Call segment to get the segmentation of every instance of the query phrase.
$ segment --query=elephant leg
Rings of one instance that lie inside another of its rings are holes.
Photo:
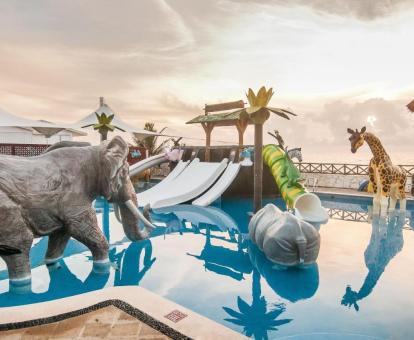
[[[0,217],[1,221],[0,240],[0,255],[7,265],[10,282],[11,284],[15,283],[18,285],[30,283],[30,274],[31,276],[29,258],[30,250],[34,237],[32,232],[27,225],[21,213],[21,208],[9,199],[7,195],[0,191]]]
[[[94,263],[99,264],[109,264],[108,251],[109,246],[104,236],[98,226],[96,215],[95,211],[92,209],[88,209],[74,217],[73,216],[69,222],[69,228],[71,236],[83,244],[88,247],[92,254]]]
[[[49,235],[48,246],[45,258],[45,264],[52,264],[58,261],[62,256],[65,248],[71,236],[69,231],[66,229],[60,229],[55,231]]]
[[[30,281],[31,272],[30,271],[30,266],[29,255],[30,249],[27,249],[18,254],[4,255],[3,253],[2,257],[6,264],[8,269],[9,277],[10,282],[18,284],[20,282],[26,281]]]

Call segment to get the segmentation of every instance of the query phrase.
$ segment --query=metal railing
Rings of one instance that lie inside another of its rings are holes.
[[[335,219],[347,221],[362,222],[368,222],[369,224],[369,217],[368,212],[364,212],[356,211],[346,210],[335,208],[328,208],[327,210],[330,218]],[[410,217],[406,216],[404,228],[412,230],[410,226],[412,222]]]
[[[350,175],[369,175],[368,165],[356,164],[334,163],[307,163],[303,162],[301,163],[295,163],[299,169],[302,173],[325,174]],[[414,165],[400,165],[407,173],[409,175],[414,175]]]

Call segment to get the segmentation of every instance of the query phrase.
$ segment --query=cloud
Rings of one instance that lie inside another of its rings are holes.
[[[329,0],[293,0],[289,1],[281,0],[230,0],[239,3],[253,3],[264,4],[270,6],[275,6],[273,5],[290,7],[297,6],[306,6],[322,14],[331,14],[346,17],[350,16],[363,21],[369,21],[390,16],[394,14],[406,6],[412,4],[412,0]]]
[[[306,152],[312,154],[313,158],[326,159],[336,151],[336,161],[341,159],[345,160],[349,158],[349,146],[347,128],[360,129],[365,125],[368,131],[378,136],[386,149],[391,155],[395,154],[402,159],[401,155],[403,152],[407,156],[412,154],[412,145],[414,145],[414,117],[407,110],[404,105],[407,100],[387,100],[383,98],[371,98],[360,102],[338,99],[327,102],[320,111],[312,111],[304,113],[290,121],[283,121],[279,119],[272,118],[268,126],[277,126],[290,147],[303,146]],[[376,117],[373,126],[367,122],[367,118]],[[361,151],[370,158],[369,148]]]
[[[316,149],[340,148],[348,142],[344,126],[360,127],[369,115],[377,117],[374,126],[389,145],[397,145],[396,139],[412,144],[412,125],[405,115],[404,106],[412,97],[413,82],[410,72],[414,54],[409,41],[414,31],[411,16],[414,10],[401,12],[410,1],[345,1],[217,0],[205,1],[183,0],[141,0],[137,1],[79,0],[60,2],[49,0],[29,1],[0,1],[0,75],[0,105],[11,112],[32,118],[73,122],[92,112],[97,106],[99,96],[104,96],[111,107],[130,123],[142,127],[146,121],[154,121],[158,127],[167,126],[177,134],[204,138],[202,127],[183,125],[187,121],[202,112],[203,104],[243,99],[247,87],[258,89],[261,85],[274,86],[276,93],[271,105],[289,107],[301,115],[297,119],[286,121],[273,117],[266,125],[266,129],[276,127],[285,134],[289,146],[306,145]],[[213,133],[213,141],[237,142],[237,132],[231,128],[216,128]],[[245,142],[253,142],[253,128],[248,127]],[[383,19],[367,24],[366,20]],[[403,105],[394,97],[404,99]],[[265,140],[272,141],[266,134]]]

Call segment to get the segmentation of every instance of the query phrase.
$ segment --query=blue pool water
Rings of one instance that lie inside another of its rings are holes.
[[[5,265],[0,259],[0,307],[19,305],[51,300],[112,286],[139,285],[180,304],[237,331],[256,338],[344,339],[412,338],[414,334],[414,217],[414,209],[410,205],[405,220],[398,216],[387,222],[375,220],[371,223],[365,222],[370,201],[362,199],[336,198],[325,196],[321,200],[332,216],[327,224],[319,226],[321,235],[321,248],[317,264],[307,269],[277,270],[246,237],[248,213],[251,209],[251,199],[223,200],[213,207],[203,208],[184,205],[161,210],[153,215],[153,220],[164,226],[155,230],[151,239],[135,243],[128,242],[113,214],[103,202],[97,202],[98,219],[110,243],[110,258],[114,265],[107,274],[95,274],[92,270],[90,252],[75,240],[71,240],[58,269],[48,269],[43,263],[48,238],[38,239],[32,249],[32,293],[21,295],[10,292]],[[271,201],[282,207],[282,201]]]

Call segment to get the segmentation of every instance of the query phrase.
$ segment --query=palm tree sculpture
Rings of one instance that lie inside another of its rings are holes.
[[[411,113],[414,113],[414,100],[413,100],[408,104],[406,105],[408,109]]]
[[[268,339],[268,331],[277,330],[279,326],[286,324],[292,321],[292,319],[284,319],[276,320],[286,309],[284,303],[275,304],[273,310],[267,311],[267,303],[264,296],[261,296],[260,275],[257,269],[253,269],[252,300],[252,304],[250,305],[238,296],[237,301],[239,312],[227,307],[222,308],[233,318],[225,320],[234,324],[244,327],[244,333],[249,337],[254,336],[255,340]]]
[[[149,136],[142,139],[141,139],[134,137],[134,141],[138,146],[143,147],[148,150],[149,157],[150,156],[151,156],[159,154],[163,149],[172,139],[173,138],[168,138],[163,141],[158,145],[157,146],[158,136]],[[155,124],[151,122],[146,122],[144,127],[144,131],[145,130],[152,132],[158,132],[155,128]],[[167,127],[165,127],[160,130],[160,135],[165,129],[166,131]]]
[[[270,112],[274,113],[283,118],[290,119],[289,115],[297,116],[292,112],[285,109],[270,107],[268,105],[274,93],[271,87],[268,91],[263,85],[256,95],[250,87],[247,94],[246,94],[250,107],[242,109],[241,118],[243,117],[253,122],[255,127],[255,134],[254,141],[255,147],[254,151],[255,155],[254,174],[254,211],[256,212],[261,208],[262,202],[262,185],[263,163],[262,155],[263,143],[263,125],[270,116]]]
[[[116,128],[117,129],[124,132],[126,131],[117,126],[111,124],[114,117],[114,113],[108,116],[104,113],[98,114],[96,111],[95,113],[98,122],[96,123],[87,125],[82,127],[83,128],[89,127],[92,126],[94,130],[98,130],[99,133],[101,137],[101,141],[107,140],[107,136],[109,131],[113,132]]]

